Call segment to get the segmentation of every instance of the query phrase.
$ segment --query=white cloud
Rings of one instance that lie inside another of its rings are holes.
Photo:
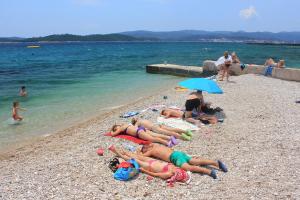
[[[249,6],[251,7],[241,10],[240,11],[240,17],[244,18],[245,19],[249,19],[253,17],[257,16],[257,12],[254,6]]]

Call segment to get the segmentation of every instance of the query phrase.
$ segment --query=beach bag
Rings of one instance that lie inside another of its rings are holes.
[[[120,163],[120,167],[114,174],[114,178],[117,180],[123,181],[127,181],[131,179],[136,176],[139,172],[139,168],[140,168],[138,164],[134,159],[131,159],[125,162]]]
[[[119,158],[114,157],[113,159],[109,161],[108,167],[113,171],[111,172],[116,172],[120,163],[118,159]]]

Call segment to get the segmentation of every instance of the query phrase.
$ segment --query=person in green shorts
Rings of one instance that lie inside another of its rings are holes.
[[[206,174],[214,178],[215,180],[217,177],[217,173],[216,169],[221,170],[222,171],[226,173],[228,171],[226,165],[222,162],[219,160],[215,161],[207,159],[203,159],[195,157],[192,157],[183,152],[179,151],[175,151],[172,149],[161,145],[155,144],[147,144],[149,145],[144,145],[139,153],[140,153],[145,156],[150,157],[158,158],[159,159],[167,162],[171,162],[176,166],[188,171],[199,173]],[[202,167],[200,166],[210,166],[215,169],[210,169]]]

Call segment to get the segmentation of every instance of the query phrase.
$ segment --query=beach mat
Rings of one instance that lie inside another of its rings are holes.
[[[119,117],[121,118],[127,118],[132,117],[139,114],[139,112],[136,112],[133,111],[125,113],[124,114]]]
[[[158,117],[157,120],[158,123],[161,124],[171,127],[181,129],[186,131],[189,130],[196,131],[200,129],[196,126],[188,122],[181,120],[183,119],[175,118],[170,118]]]
[[[131,141],[137,144],[142,145],[151,143],[151,142],[144,140],[128,135],[120,134],[122,135],[113,136],[116,138],[120,138]],[[103,135],[108,136],[114,137],[110,134],[112,133],[107,133]]]

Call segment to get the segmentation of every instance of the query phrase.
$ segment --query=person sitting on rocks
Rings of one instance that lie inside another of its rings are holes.
[[[185,131],[180,129],[168,127],[169,126],[160,125],[156,125],[151,122],[151,121],[143,119],[136,118],[132,118],[131,123],[132,121],[132,124],[139,127],[140,126],[142,126],[150,130],[151,131],[161,134],[167,135],[169,136],[173,136],[176,138],[178,138],[184,140],[191,140],[192,135],[193,135],[191,131]]]
[[[281,68],[285,68],[285,61],[283,60],[279,60],[276,66],[276,67]]]
[[[240,61],[236,53],[234,52],[232,52],[231,55],[232,59],[232,63],[235,64],[240,64]]]
[[[270,59],[267,59],[264,65],[265,66],[267,66],[266,70],[264,75],[267,76],[271,76],[272,74],[273,68],[277,66],[277,65],[272,58],[268,58]]]
[[[276,65],[276,64],[272,58],[268,58],[270,59],[267,59],[264,65],[265,66],[275,67]]]
[[[177,182],[189,183],[191,179],[191,173],[184,170],[184,169],[174,166],[173,164],[160,161],[159,160],[144,156],[140,154],[136,154],[122,149],[119,149],[112,145],[112,146],[109,147],[109,150],[116,154],[118,156],[125,160],[128,160],[132,158],[136,160],[136,161],[140,166],[140,171],[154,177],[158,177],[172,184],[172,183]]]
[[[224,61],[221,67],[221,77],[220,81],[223,81],[225,75],[226,75],[226,79],[228,82],[229,78],[229,69],[232,63],[232,58],[226,50],[224,53],[223,59]]]
[[[153,132],[146,129],[145,127],[141,126],[137,127],[131,124],[117,124],[113,126],[111,130],[111,135],[114,136],[121,134],[124,134],[133,136],[147,141],[160,143],[169,147],[172,147],[178,144],[178,142],[174,136],[168,136],[156,133]]]
[[[176,166],[188,171],[205,174],[210,176],[215,179],[217,178],[217,171],[214,169],[210,169],[199,166],[210,166],[217,169],[221,170],[224,172],[228,172],[227,168],[224,163],[220,161],[221,160],[216,161],[205,159],[198,158],[193,156],[190,156],[183,152],[174,150],[170,148],[161,145],[155,144],[149,144],[143,146],[139,153],[147,157],[151,157],[159,159],[164,161],[173,163]]]

